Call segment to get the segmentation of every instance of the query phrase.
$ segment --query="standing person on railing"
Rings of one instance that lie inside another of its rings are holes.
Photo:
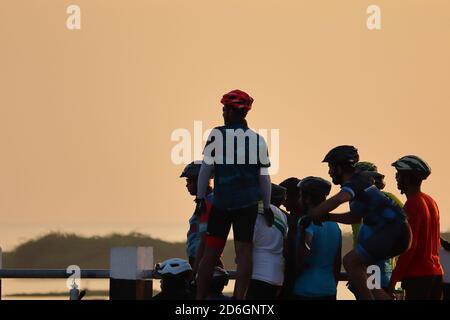
[[[442,299],[442,286],[443,270],[439,260],[440,236],[440,216],[438,207],[433,198],[421,191],[422,182],[431,174],[431,169],[425,161],[416,156],[411,155],[400,158],[392,164],[397,170],[396,177],[398,189],[407,197],[404,209],[408,217],[408,220],[412,230],[412,243],[409,249],[399,257],[391,279],[391,291],[395,287],[396,283],[402,281],[402,287],[405,291],[405,296],[406,300],[438,300]]]
[[[302,218],[300,218],[297,230],[296,276],[293,293],[295,299],[304,300],[336,300],[338,279],[341,269],[341,262],[342,240],[341,230],[336,222],[324,222],[320,227],[312,223],[302,225]],[[331,183],[319,177],[308,177],[301,180],[299,184],[300,196],[306,214],[315,207],[324,201],[331,190]]]
[[[224,126],[213,128],[204,150],[204,157],[199,176],[197,196],[197,207],[202,208],[205,204],[205,199],[209,178],[214,170],[214,197],[212,209],[208,224],[206,249],[199,267],[197,283],[197,299],[205,299],[214,270],[215,264],[225,245],[231,226],[233,227],[237,269],[236,281],[234,291],[234,299],[244,299],[249,285],[252,272],[252,243],[255,222],[258,214],[263,214],[267,219],[267,224],[272,225],[274,217],[270,209],[271,184],[268,169],[270,165],[267,146],[263,138],[249,128],[246,119],[247,113],[252,108],[253,99],[246,92],[235,90],[224,95],[221,101],[224,121]]]

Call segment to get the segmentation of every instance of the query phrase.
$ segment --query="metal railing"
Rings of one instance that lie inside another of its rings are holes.
[[[160,278],[150,270],[144,268],[139,269],[137,261],[141,261],[147,258],[147,267],[153,265],[153,250],[147,251],[140,251],[135,247],[130,247],[126,248],[113,248],[111,258],[111,269],[79,269],[79,279],[109,279],[110,285],[110,289],[109,294],[110,298],[123,299],[123,297],[120,293],[121,291],[130,292],[128,287],[130,277],[136,283],[142,280],[150,281],[150,288],[153,288],[152,280]],[[67,279],[73,276],[75,272],[64,269],[2,269],[2,253],[0,249],[0,300],[2,291],[2,279]],[[337,281],[346,281],[348,278],[346,273],[340,273]],[[230,280],[236,280],[236,270],[228,271]],[[72,300],[74,291],[79,289],[74,285],[68,294]],[[141,298],[133,295],[130,299]],[[121,249],[130,250],[129,252],[115,249]],[[127,255],[130,251],[136,255]],[[147,299],[149,295],[140,297]],[[114,295],[111,291],[114,290]],[[137,291],[144,292],[144,290]],[[131,261],[127,261],[131,258]]]

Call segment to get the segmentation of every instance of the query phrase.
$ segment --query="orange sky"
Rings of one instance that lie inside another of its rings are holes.
[[[227,91],[238,88],[248,91],[256,100],[248,118],[253,128],[280,129],[280,172],[272,178],[276,183],[289,176],[319,175],[328,178],[326,165],[320,163],[325,153],[337,144],[354,144],[359,148],[362,160],[374,161],[387,176],[387,190],[396,192],[392,162],[404,154],[418,154],[430,163],[433,172],[423,188],[437,200],[441,210],[442,230],[450,229],[449,202],[445,183],[449,180],[448,151],[450,91],[450,2],[446,0],[361,1],[237,0],[73,0],[3,0],[0,4],[0,132],[1,157],[0,176],[0,224],[35,224],[54,226],[80,221],[94,229],[109,223],[133,227],[186,220],[192,211],[192,203],[179,176],[182,166],[172,164],[170,134],[177,128],[193,129],[193,120],[203,120],[205,128],[221,124],[220,96]],[[380,5],[382,12],[382,31],[369,31],[366,27],[366,7],[371,4]],[[66,30],[66,9],[69,4],[79,4],[82,15],[82,30]]]

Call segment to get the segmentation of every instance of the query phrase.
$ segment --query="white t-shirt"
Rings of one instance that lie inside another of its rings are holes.
[[[450,284],[450,252],[441,247],[440,250],[439,255],[440,253],[440,262],[444,270],[443,282],[447,284]]]
[[[283,283],[284,277],[284,259],[283,254],[284,240],[287,234],[288,229],[287,218],[285,214],[278,208],[272,205],[270,206],[274,214],[275,221],[271,228],[267,226],[265,219],[262,215],[258,214],[255,224],[253,242],[253,270],[252,279],[263,281],[280,287]]]

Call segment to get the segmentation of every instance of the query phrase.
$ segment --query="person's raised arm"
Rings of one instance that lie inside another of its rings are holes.
[[[361,216],[358,214],[351,211],[343,214],[330,214],[328,218],[329,221],[332,221],[337,223],[351,225],[361,223]]]
[[[340,191],[340,192],[326,200],[311,210],[310,214],[314,217],[320,217],[324,215],[329,213],[337,208],[342,204],[346,202],[349,202],[352,198],[351,194],[345,191]]]

